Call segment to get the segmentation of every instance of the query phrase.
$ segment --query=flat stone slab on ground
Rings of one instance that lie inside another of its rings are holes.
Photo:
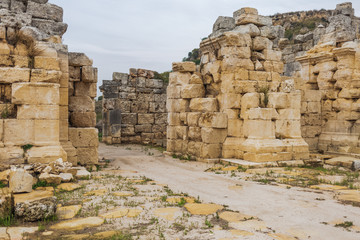
[[[185,205],[185,207],[191,214],[196,215],[208,215],[216,213],[218,211],[223,209],[224,207],[220,205],[214,204],[203,204],[193,203],[189,203]]]
[[[55,230],[60,230],[73,231],[82,230],[86,228],[96,227],[100,226],[104,223],[104,219],[103,218],[95,217],[90,217],[86,218],[81,218],[70,220],[64,221],[56,224],[50,227],[50,229]]]

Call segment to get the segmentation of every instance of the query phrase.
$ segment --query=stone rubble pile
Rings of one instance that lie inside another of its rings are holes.
[[[1,188],[0,217],[3,219],[13,214],[17,218],[30,222],[42,220],[54,216],[55,212],[56,212],[57,200],[54,196],[54,189],[51,187],[39,187],[33,190],[33,186],[40,182],[53,186],[63,183],[67,183],[76,179],[87,178],[92,175],[83,167],[72,167],[72,163],[65,162],[61,159],[57,159],[56,161],[46,164],[37,163],[26,165],[17,165],[11,166],[11,168],[0,173],[0,182],[6,188]]]
[[[130,74],[114,72],[112,81],[104,80],[103,84],[100,88],[103,93],[103,141],[109,144],[130,143],[153,144],[153,145],[166,146],[166,126],[167,122],[166,103],[166,85],[162,79],[154,79],[154,72],[142,69],[130,69]]]

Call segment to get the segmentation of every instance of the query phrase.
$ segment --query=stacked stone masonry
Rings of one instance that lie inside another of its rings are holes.
[[[142,69],[131,69],[129,74],[114,72],[112,81],[106,80],[103,81],[103,86],[100,88],[103,93],[103,141],[109,144],[130,143],[153,144],[153,145],[166,146],[166,127],[167,123],[166,102],[166,85],[163,80],[158,79],[154,79],[154,72]]]
[[[274,50],[273,33],[279,28],[272,26],[271,18],[258,15],[257,9],[244,8],[234,13],[234,22],[229,18],[224,27],[217,21],[214,26],[215,32],[207,39],[201,42],[200,47],[202,55],[200,73],[196,71],[195,65],[189,62],[181,63],[174,63],[167,92],[168,96],[167,107],[168,112],[167,151],[176,154],[194,156],[197,160],[226,158],[237,158],[257,162],[282,161],[308,159],[309,155],[308,145],[301,136],[300,122],[301,92],[296,90],[292,80],[284,81],[281,76],[284,67],[281,51]],[[226,24],[231,25],[229,29]]]
[[[68,53],[67,46],[62,44],[61,38],[68,26],[62,22],[63,10],[59,7],[44,1],[28,1],[6,0],[0,3],[0,128],[0,165],[7,165],[29,163],[49,163],[61,158],[76,165],[80,159],[82,164],[90,164],[89,159],[82,157],[81,150],[74,148],[73,141],[79,140],[84,145],[89,139],[80,140],[74,137],[69,140],[69,109],[73,113],[74,104],[77,109],[84,107],[85,103],[80,101],[75,104],[70,100],[73,105],[69,107],[69,91],[73,90],[73,84],[69,80],[69,62],[73,66],[73,54]],[[95,133],[95,119],[88,119],[91,123],[87,125]],[[97,162],[97,152],[93,151],[91,163]],[[83,96],[96,97],[86,92],[87,86],[83,86]],[[95,96],[97,76],[91,80],[95,85]],[[84,127],[74,123],[73,127]],[[83,65],[91,66],[92,62]]]

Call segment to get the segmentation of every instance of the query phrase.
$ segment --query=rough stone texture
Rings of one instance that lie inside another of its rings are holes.
[[[26,192],[28,193],[32,192],[32,187],[34,180],[34,178],[28,173],[22,169],[17,169],[16,171],[12,171],[10,174],[9,179],[9,187],[11,192],[16,193],[22,193]]]
[[[3,188],[1,189],[0,190],[0,218],[4,219],[8,217],[12,214],[11,210],[14,204],[14,201],[13,196],[9,188]]]
[[[95,217],[90,217],[86,218],[82,218],[71,220],[61,222],[50,227],[53,230],[64,230],[71,231],[82,230],[86,228],[89,228],[101,226],[104,222],[104,220],[103,218]]]
[[[103,80],[103,84],[100,88],[103,93],[103,141],[109,144],[130,143],[153,144],[153,145],[166,146],[166,126],[167,122],[166,105],[166,86],[163,80],[154,79],[154,72],[142,69],[130,69],[130,74],[120,73],[114,73],[112,81]],[[184,63],[173,66],[183,72],[188,70],[195,71],[195,63]],[[187,91],[190,95],[193,91]],[[201,88],[197,91],[201,92]]]
[[[42,220],[46,218],[54,215],[56,210],[56,197],[53,197],[53,191],[33,191],[32,193],[16,195],[15,198],[15,216],[24,220],[25,221],[33,222],[34,221]]]

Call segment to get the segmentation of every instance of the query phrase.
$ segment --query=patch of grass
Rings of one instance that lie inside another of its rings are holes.
[[[205,220],[205,224],[208,228],[212,228],[213,226],[211,222],[207,220],[209,219],[206,218]]]
[[[248,169],[242,166],[240,164],[237,169],[238,171],[242,172],[246,172],[247,170]]]
[[[10,210],[9,215],[3,218],[0,218],[0,227],[8,227],[14,225],[16,221],[11,209]]]
[[[8,186],[8,185],[2,182],[0,182],[0,188],[4,188]]]
[[[45,181],[38,181],[37,183],[33,184],[33,187],[32,185],[33,190],[37,189],[39,187],[52,187],[56,188],[57,185],[53,183],[48,183]]]
[[[30,144],[28,144],[23,146],[22,145],[22,149],[26,152],[32,148],[34,146]]]
[[[106,240],[132,240],[133,238],[131,234],[127,233],[118,233],[113,236],[109,238],[106,238]]]
[[[353,222],[349,221],[345,221],[345,222],[337,224],[334,226],[337,227],[348,228],[353,226]]]
[[[182,207],[187,203],[185,199],[183,198],[181,198],[179,202],[176,204],[180,207]]]

